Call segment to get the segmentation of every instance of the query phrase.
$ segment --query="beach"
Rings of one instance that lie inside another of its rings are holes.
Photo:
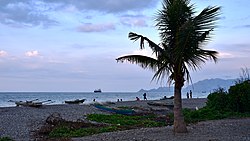
[[[204,138],[208,140],[250,140],[250,134],[249,136],[250,126],[250,121],[249,117],[244,119],[230,119],[215,121],[208,121],[188,126],[189,133],[185,134],[173,134],[171,126],[164,127],[136,129],[132,130],[115,132],[116,133],[106,133],[85,137],[71,139],[77,141],[83,141],[87,140],[91,141],[98,140],[140,140],[157,141],[169,139],[170,140],[199,140]],[[108,114],[107,112],[99,110],[90,104],[75,105],[75,104],[62,104],[58,105],[46,105],[39,108],[27,107],[0,107],[0,137],[8,136],[17,141],[24,141],[35,140],[34,134],[41,126],[45,124],[47,117],[56,112],[60,114],[63,119],[71,121],[84,120],[87,114],[98,113]],[[173,101],[170,99],[167,100],[129,101],[116,102],[107,104],[110,107],[120,107],[124,106],[133,107],[138,107],[159,112],[160,111],[164,114],[171,111],[167,108],[158,106],[153,106],[146,103],[151,102],[166,103],[170,103]],[[199,99],[183,99],[183,108],[189,108],[193,109],[198,108],[205,106],[206,100],[201,98]]]

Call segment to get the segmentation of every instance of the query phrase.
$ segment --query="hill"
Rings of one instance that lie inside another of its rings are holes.
[[[235,81],[235,79],[229,79],[225,80],[225,79],[216,78],[214,79],[206,79],[187,86],[188,87],[184,87],[182,91],[185,92],[189,92],[187,91],[191,90],[195,92],[202,93],[206,93],[214,91],[216,89],[221,88],[225,88],[223,89],[228,90],[230,86],[234,85]],[[142,89],[137,92],[169,92],[173,92],[174,88],[172,87],[158,87],[160,88],[147,90]]]

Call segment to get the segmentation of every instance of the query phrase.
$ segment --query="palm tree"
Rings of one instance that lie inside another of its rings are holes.
[[[220,12],[220,7],[207,7],[200,12],[199,14],[195,15],[194,9],[194,5],[190,5],[190,0],[164,0],[162,4],[163,9],[158,11],[156,18],[156,27],[158,28],[161,40],[160,44],[155,43],[146,37],[142,36],[142,35],[130,32],[128,36],[130,40],[136,41],[140,39],[140,50],[145,48],[144,44],[147,43],[155,55],[156,57],[147,56],[139,55],[130,55],[124,56],[117,58],[117,62],[122,62],[126,61],[137,64],[145,69],[148,68],[154,71],[155,73],[152,80],[156,79],[157,81],[161,79],[167,79],[170,85],[174,81],[174,131],[180,133],[188,132],[187,130],[182,111],[182,107],[181,90],[184,85],[185,81],[189,82],[191,80],[190,73],[190,69],[194,71],[201,68],[201,64],[209,60],[216,62],[217,58],[218,52],[203,49],[205,43],[210,40],[211,31],[215,28],[215,24],[218,19]]]

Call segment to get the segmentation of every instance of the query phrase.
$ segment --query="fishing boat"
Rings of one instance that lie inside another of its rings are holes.
[[[35,101],[38,100],[38,99],[34,100],[28,101],[11,101],[9,102],[13,102],[17,105],[15,106],[20,106],[35,107],[39,107],[43,106],[43,103],[47,102],[51,102],[51,100],[42,101],[38,102],[40,101]]]
[[[135,113],[135,111],[131,109],[122,109],[112,108],[99,104],[94,104],[94,108],[95,107],[98,109],[109,112],[117,114],[127,115],[131,115]]]
[[[33,102],[21,101],[17,101],[15,102],[16,106],[22,106],[35,107],[41,107],[42,106],[42,102]]]
[[[101,93],[102,92],[101,89],[98,89],[94,90],[94,93]]]
[[[65,101],[65,103],[70,104],[78,104],[82,103],[87,99],[75,99],[77,100]]]

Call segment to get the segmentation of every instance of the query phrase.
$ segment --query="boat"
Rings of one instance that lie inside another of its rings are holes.
[[[102,92],[101,89],[98,89],[94,90],[94,93],[101,93]]]
[[[112,108],[99,104],[94,104],[94,108],[95,107],[98,109],[109,112],[117,114],[127,115],[131,115],[135,113],[135,111],[131,109],[122,109]]]
[[[41,101],[42,102],[36,101],[37,99],[36,100],[28,101],[14,101],[16,105],[16,106],[20,106],[35,107],[39,107],[43,106],[43,103],[47,102],[51,102],[51,100]]]
[[[147,104],[151,106],[162,106],[166,107],[170,109],[173,109],[174,108],[174,104],[172,103],[167,103],[163,102],[165,103],[161,102],[148,102]]]
[[[82,103],[87,99],[78,99],[70,101],[65,101],[65,103],[70,104],[78,104]]]
[[[35,107],[41,107],[42,106],[42,102],[33,102],[21,101],[17,101],[15,102],[16,106],[22,106]]]

